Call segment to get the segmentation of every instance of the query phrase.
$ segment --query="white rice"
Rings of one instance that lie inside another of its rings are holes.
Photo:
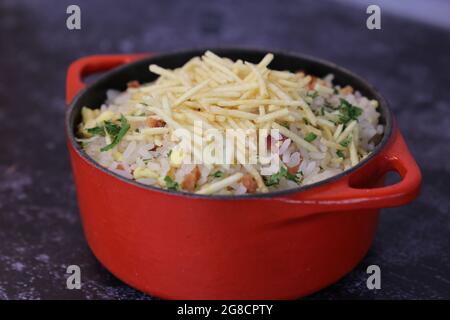
[[[101,113],[112,111],[116,116],[115,124],[119,124],[118,117],[121,114],[134,117],[139,120],[130,121],[130,128],[118,145],[107,151],[99,151],[108,144],[104,137],[98,135],[90,136],[86,134],[86,122],[80,123],[80,135],[85,139],[80,139],[87,154],[101,165],[126,178],[135,180],[144,184],[168,188],[166,177],[170,177],[181,191],[186,177],[197,167],[199,172],[196,190],[237,173],[250,174],[244,165],[236,164],[218,166],[206,164],[182,164],[176,167],[168,155],[176,144],[171,138],[169,133],[152,136],[134,135],[133,133],[148,127],[145,119],[156,115],[148,111],[144,102],[161,106],[161,98],[156,94],[142,96],[138,104],[133,96],[143,88],[148,91],[152,84],[145,84],[138,88],[130,88],[124,92],[108,90],[106,102],[99,108]],[[315,130],[321,130],[322,136],[317,136],[310,142],[318,151],[309,151],[305,148],[300,147],[290,139],[279,133],[272,133],[270,137],[272,147],[278,146],[278,155],[271,155],[278,158],[297,180],[283,176],[273,186],[267,183],[270,177],[281,172],[279,167],[258,164],[252,165],[268,186],[264,188],[259,186],[257,192],[274,191],[293,188],[317,182],[334,176],[353,166],[349,155],[348,146],[338,148],[321,143],[325,132],[322,127],[314,126]],[[327,75],[315,89],[306,89],[300,92],[315,115],[336,124],[334,130],[339,121],[341,99],[360,109],[361,113],[357,118],[356,128],[350,133],[357,147],[358,162],[367,156],[375,147],[375,137],[384,134],[384,126],[379,123],[380,115],[377,109],[377,102],[362,96],[360,92],[339,92],[342,88],[333,84],[333,75]],[[241,180],[217,192],[217,194],[244,194],[250,191]],[[306,139],[304,128],[311,124],[304,122],[301,127],[292,121],[288,126],[290,131]],[[147,176],[135,178],[134,174],[137,169],[156,173],[159,178]],[[189,100],[183,103],[188,108]],[[159,84],[161,80],[156,80],[155,85]],[[339,148],[343,152],[339,157]],[[171,110],[172,115],[178,111]]]

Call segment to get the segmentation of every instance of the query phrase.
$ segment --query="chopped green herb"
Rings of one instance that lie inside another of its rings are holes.
[[[264,177],[264,182],[266,186],[273,186],[279,184],[281,178],[279,172],[268,177]]]
[[[285,171],[286,179],[296,182],[298,184],[300,183],[300,179],[297,175],[289,173],[286,169],[284,169]]]
[[[314,99],[319,96],[319,95],[318,91],[314,90],[313,91],[309,91],[307,94],[307,97],[309,97],[313,99]]]
[[[120,126],[111,123],[107,124],[105,121],[105,127],[112,140],[112,142],[106,146],[100,149],[102,152],[110,150],[113,148],[120,142],[127,132],[129,130],[130,126],[126,118],[122,115],[121,114],[120,122]]]
[[[325,114],[325,108],[323,107],[321,107],[320,112],[321,116],[324,116]]]
[[[171,150],[169,150],[168,154],[167,152],[167,157],[170,157],[172,153],[172,148]]]
[[[103,125],[104,126],[98,126],[91,128],[87,129],[87,132],[93,135],[96,135],[105,136],[105,129],[109,136],[116,136],[120,130],[120,126],[119,126],[115,124],[110,121],[105,121]]]
[[[170,176],[165,176],[164,181],[168,190],[177,191],[179,187],[178,183],[174,181],[173,180]]]
[[[339,108],[340,111],[339,122],[345,124],[352,120],[357,120],[357,119],[362,113],[362,109],[353,105],[346,100],[344,99],[340,99],[340,103]]]
[[[105,121],[104,124],[104,126],[108,134],[109,135],[113,137],[117,135],[120,131],[121,127],[115,124],[114,124],[110,121]]]
[[[341,158],[345,158],[345,157],[344,153],[340,150],[337,150],[336,154]]]
[[[279,184],[281,178],[285,177],[288,181],[289,180],[293,181],[297,183],[300,183],[300,178],[296,175],[289,173],[287,169],[285,167],[281,167],[279,172],[268,177],[265,177],[264,180],[266,186],[273,186]]]
[[[307,134],[304,138],[305,141],[310,142],[314,141],[317,137],[317,135],[312,132],[311,132]]]
[[[221,171],[219,170],[211,174],[210,175],[210,176],[218,178],[220,178],[224,176],[224,173]]]
[[[347,138],[343,140],[340,144],[341,146],[346,147],[349,145],[352,140],[352,138],[353,137],[349,136]]]
[[[97,127],[89,128],[88,127],[87,132],[92,135],[96,135],[105,136],[105,134],[104,127],[100,126],[95,126]]]
[[[289,129],[289,123],[288,122],[284,122],[280,124],[282,125],[282,126],[288,129]]]

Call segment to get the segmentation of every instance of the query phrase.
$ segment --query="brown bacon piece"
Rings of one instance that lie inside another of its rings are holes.
[[[150,117],[148,118],[147,119],[147,123],[148,127],[152,127],[150,128],[157,127],[164,127],[166,123],[162,120]]]
[[[245,174],[241,179],[242,184],[246,187],[247,191],[247,193],[252,193],[256,192],[257,188],[257,184],[255,180],[250,174]]]
[[[354,90],[352,86],[346,85],[346,86],[340,89],[340,93],[343,95],[345,95],[352,94]]]
[[[184,189],[191,192],[195,190],[196,185],[199,179],[200,179],[201,173],[198,167],[196,166],[190,173],[185,176],[183,181],[181,185],[183,189]]]
[[[297,165],[292,167],[288,167],[288,171],[289,173],[294,175],[298,173],[298,170],[300,166],[300,164]]]
[[[308,89],[310,90],[314,90],[315,85],[318,79],[317,77],[313,76],[311,76],[311,80],[308,84]]]
[[[130,88],[138,88],[140,85],[139,81],[135,80],[131,81],[130,80],[127,84],[127,87]]]

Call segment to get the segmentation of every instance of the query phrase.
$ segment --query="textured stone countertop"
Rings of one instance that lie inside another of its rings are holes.
[[[75,1],[28,1],[4,0],[0,3],[0,264],[0,299],[147,299],[151,298],[122,283],[100,265],[87,247],[82,231],[68,156],[65,145],[63,123],[66,67],[76,58],[94,53],[159,52],[184,48],[224,45],[261,47],[288,50],[324,58],[346,67],[363,76],[376,86],[389,100],[404,135],[423,172],[423,186],[421,196],[409,205],[383,211],[375,241],[367,256],[352,272],[337,283],[311,296],[315,299],[365,298],[369,299],[450,298],[450,202],[449,197],[450,159],[450,32],[382,13],[382,31],[368,31],[365,26],[365,9],[324,1],[258,1],[258,5],[251,1],[132,1]],[[70,31],[65,28],[66,7],[73,3],[79,4],[82,12],[82,31]],[[71,264],[80,265],[82,272],[82,290],[66,290],[65,285],[65,267]],[[382,290],[367,290],[365,269],[372,264],[380,265],[382,272]]]

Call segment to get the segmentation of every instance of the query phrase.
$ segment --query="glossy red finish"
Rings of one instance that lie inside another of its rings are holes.
[[[84,230],[90,247],[102,264],[116,276],[133,287],[158,297],[176,299],[285,299],[301,297],[316,291],[336,281],[350,271],[365,255],[374,237],[380,208],[398,206],[412,201],[418,194],[421,181],[420,170],[411,155],[397,127],[394,127],[390,140],[383,150],[363,166],[340,179],[295,193],[267,198],[215,199],[197,198],[157,191],[126,182],[98,169],[75,149],[72,143],[68,143]],[[103,70],[131,60],[138,56],[95,56],[79,60],[70,67],[68,76],[67,99],[68,103],[82,86],[81,76],[89,72]],[[398,172],[403,179],[394,185],[383,187],[383,174],[392,170]]]

